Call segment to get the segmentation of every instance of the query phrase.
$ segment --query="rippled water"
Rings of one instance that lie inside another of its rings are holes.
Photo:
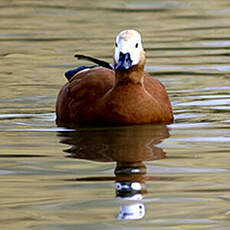
[[[181,0],[169,1],[82,1],[2,0],[0,4],[0,76],[1,80],[0,89],[0,173],[1,187],[0,191],[1,205],[0,225],[2,229],[63,229],[67,230],[80,229],[229,229],[230,214],[229,151],[230,136],[229,132],[230,122],[229,114],[230,110],[229,54],[230,40],[230,5],[228,0],[192,1]],[[175,116],[175,123],[168,126],[89,127],[75,130],[56,126],[55,119],[55,102],[58,91],[65,82],[63,75],[65,71],[86,62],[74,60],[73,56],[76,52],[101,58],[111,62],[115,36],[120,31],[129,28],[138,29],[142,34],[147,57],[146,70],[164,83],[171,99]]]

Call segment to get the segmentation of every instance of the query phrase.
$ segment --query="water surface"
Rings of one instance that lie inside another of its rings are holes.
[[[0,91],[0,152],[1,208],[0,225],[2,229],[66,229],[163,229],[229,229],[230,214],[229,153],[230,136],[229,132],[230,122],[229,114],[230,90],[229,75],[230,71],[229,58],[230,36],[230,5],[227,0],[193,1],[180,0],[170,1],[67,1],[51,1],[3,0],[0,4],[0,55],[1,65],[0,76],[1,80]],[[79,53],[98,57],[111,62],[115,35],[127,27],[141,31],[147,58],[146,70],[165,85],[171,99],[175,116],[175,124],[164,126],[92,127],[73,129],[57,126],[55,122],[55,102],[58,91],[66,81],[62,75],[65,71],[86,62],[74,60],[73,55]]]

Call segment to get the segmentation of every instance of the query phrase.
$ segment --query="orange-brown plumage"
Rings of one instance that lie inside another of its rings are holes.
[[[165,88],[158,80],[151,77],[148,73],[144,72],[145,57],[143,49],[141,50],[138,58],[138,63],[125,70],[123,69],[116,68],[118,64],[115,59],[115,71],[102,67],[97,67],[77,73],[68,83],[66,83],[60,91],[57,100],[56,107],[57,121],[68,122],[79,124],[142,124],[165,123],[171,123],[173,120],[173,115],[171,105]]]

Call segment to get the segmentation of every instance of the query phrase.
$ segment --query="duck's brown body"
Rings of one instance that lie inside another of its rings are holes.
[[[144,64],[143,65],[131,68],[127,73],[117,72],[101,67],[97,67],[89,70],[83,71],[75,75],[60,91],[57,99],[56,108],[57,120],[64,122],[72,122],[78,124],[141,124],[164,123],[171,123],[173,120],[173,115],[171,105],[166,91],[163,85],[157,80],[153,78],[147,73],[143,72]]]

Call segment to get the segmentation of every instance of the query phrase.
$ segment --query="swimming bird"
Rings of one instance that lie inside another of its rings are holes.
[[[78,58],[89,60],[97,64],[89,67],[80,67],[75,70],[69,71],[66,74],[68,81],[61,89],[57,97],[56,108],[57,122],[62,122],[73,123],[79,125],[83,124],[92,125],[102,124],[109,125],[149,124],[162,123],[173,123],[173,114],[171,104],[167,93],[162,83],[158,80],[152,77],[143,70],[146,62],[145,53],[142,45],[141,36],[136,30],[126,30],[119,33],[116,38],[113,58],[114,62],[114,66],[94,58],[82,55],[74,55]]]

